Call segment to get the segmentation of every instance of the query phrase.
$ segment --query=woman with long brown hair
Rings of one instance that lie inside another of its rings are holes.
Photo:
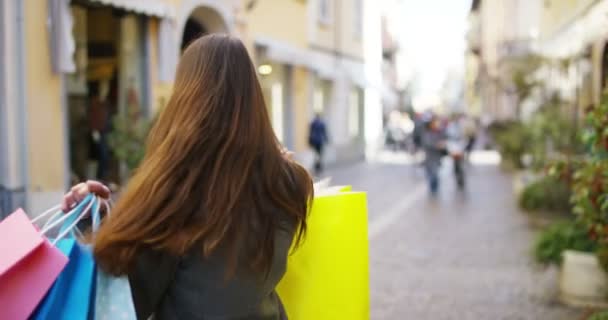
[[[127,185],[111,215],[105,218],[93,241],[94,254],[100,268],[115,275],[128,275],[138,318],[171,319],[280,319],[283,309],[274,288],[284,274],[289,249],[293,240],[297,246],[306,229],[306,218],[313,191],[311,178],[305,170],[287,157],[272,129],[255,68],[242,41],[226,35],[208,35],[194,41],[185,51],[178,66],[172,96],[149,134],[145,159]],[[64,208],[69,208],[91,192],[108,198],[109,190],[95,181],[76,185],[64,198]]]

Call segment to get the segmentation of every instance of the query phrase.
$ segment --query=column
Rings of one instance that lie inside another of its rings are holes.
[[[26,207],[26,152],[25,133],[23,81],[24,77],[22,51],[23,46],[22,31],[22,9],[21,2],[7,1],[0,1],[0,64],[4,66],[0,70],[0,219],[9,214],[18,207]]]

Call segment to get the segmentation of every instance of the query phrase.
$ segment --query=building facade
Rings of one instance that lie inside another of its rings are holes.
[[[567,63],[567,70],[561,72],[553,85],[570,103],[578,107],[580,114],[586,108],[600,102],[602,93],[606,88],[606,73],[608,62],[606,51],[607,39],[605,17],[608,12],[608,1],[600,0],[585,0],[581,1],[545,1],[542,19],[541,39],[538,45],[538,52],[550,59]]]
[[[465,94],[466,102],[470,111],[476,114],[482,114],[494,119],[507,119],[519,116],[517,108],[518,103],[510,69],[512,60],[532,54],[534,43],[538,37],[542,6],[542,0],[497,0],[493,1],[473,0],[469,17],[469,31],[467,36],[468,46],[465,58],[466,68],[466,83]]]
[[[100,150],[91,148],[91,138],[98,146],[100,137],[90,133],[106,127],[101,120],[122,112],[135,111],[145,117],[151,117],[166,104],[170,95],[175,70],[181,51],[196,37],[209,33],[228,33],[243,39],[256,63],[275,131],[286,147],[295,150],[305,165],[308,158],[308,126],[315,113],[324,114],[331,138],[326,160],[330,164],[362,159],[365,133],[363,117],[366,85],[363,40],[364,1],[350,0],[154,0],[140,1],[118,0],[31,0],[17,1],[1,0],[0,7],[0,58],[5,66],[0,72],[0,215],[21,205],[34,214],[57,203],[68,186],[76,182],[99,176]],[[120,171],[114,159],[108,159],[105,180],[119,179]]]
[[[88,114],[93,94],[105,97],[102,113],[112,115],[130,108],[137,108],[143,115],[150,116],[165,104],[170,93],[173,75],[182,44],[192,32],[193,25],[202,29],[199,33],[212,32],[240,33],[238,18],[240,1],[188,0],[151,0],[147,1],[93,0],[10,1],[4,0],[0,2],[0,56],[4,65],[11,66],[0,70],[0,210],[1,214],[20,206],[35,214],[57,203],[68,186],[77,181],[95,177],[95,169],[91,169],[90,130],[96,121]],[[109,180],[116,174],[110,167]]]

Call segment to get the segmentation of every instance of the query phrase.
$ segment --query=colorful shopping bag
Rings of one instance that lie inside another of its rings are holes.
[[[315,197],[308,221],[308,231],[302,245],[289,257],[287,271],[277,288],[290,320],[333,320],[337,319],[366,320],[370,318],[369,285],[369,250],[367,224],[367,203],[365,193],[349,191],[350,187],[339,187],[331,193],[321,192],[321,196]]]
[[[130,287],[129,281],[127,277],[115,277],[98,268],[97,273],[96,293],[94,313],[96,319],[103,320],[136,320],[137,318]],[[99,206],[92,211],[92,216],[93,232],[97,231],[101,220]],[[108,214],[110,214],[108,205]]]
[[[60,250],[50,244],[37,230],[23,210],[19,209],[15,212],[0,222],[0,319],[22,320],[27,319],[42,299],[67,263],[68,259]]]
[[[87,319],[92,312],[91,295],[95,293],[94,287],[95,281],[95,263],[91,252],[89,248],[78,243],[74,235],[78,221],[86,215],[90,208],[94,208],[100,204],[94,196],[88,196],[73,210],[69,214],[58,213],[47,222],[46,226],[57,224],[64,220],[57,239],[54,240],[58,249],[69,258],[69,262],[57,279],[54,284],[30,319],[38,320],[51,319]]]
[[[69,262],[31,319],[39,320],[50,319],[87,319],[91,308],[91,295],[95,293],[95,263],[90,249],[79,244],[75,238],[61,239],[56,246],[65,254],[69,257]]]
[[[127,277],[114,277],[98,269],[97,284],[97,289],[95,305],[95,317],[99,320],[136,320],[137,318],[132,298],[130,285]]]

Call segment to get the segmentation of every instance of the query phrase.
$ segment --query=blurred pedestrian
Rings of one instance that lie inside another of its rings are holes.
[[[465,155],[468,144],[468,138],[465,132],[465,117],[460,115],[454,115],[446,127],[446,133],[447,141],[446,145],[447,151],[452,160],[454,174],[457,184],[460,189],[464,189],[465,185],[465,176],[464,165]]]
[[[445,133],[441,125],[440,119],[433,115],[422,135],[422,143],[425,153],[424,165],[429,185],[429,190],[433,196],[437,194],[439,189],[439,171],[442,159],[446,153],[446,144]]]
[[[282,149],[272,128],[254,66],[243,43],[231,36],[213,34],[194,40],[184,52],[177,68],[176,79],[172,95],[157,120],[149,136],[146,156],[126,187],[111,215],[107,216],[92,241],[94,255],[100,268],[113,275],[128,275],[138,319],[281,319],[285,315],[275,288],[284,274],[291,244],[298,245],[306,228],[306,217],[312,194],[312,181],[306,170],[290,159]],[[96,181],[75,186],[64,198],[64,211],[72,207],[91,192],[107,198],[110,190]]]
[[[467,141],[466,144],[466,152],[465,156],[468,160],[476,144],[477,140],[478,130],[476,120],[470,117],[464,116],[462,118],[464,135],[465,135]]]
[[[425,129],[425,123],[423,117],[423,115],[419,113],[416,113],[414,119],[414,128],[412,134],[412,140],[414,148],[413,154],[414,152],[414,154],[418,152],[422,147],[422,139],[423,133]]]
[[[110,154],[107,137],[110,126],[110,111],[106,99],[109,89],[109,81],[101,81],[99,82],[93,82],[89,84],[89,99],[88,118],[90,133],[90,157],[97,162],[97,168],[95,178],[102,181],[106,180],[110,158]]]
[[[328,140],[327,128],[325,122],[322,117],[320,113],[315,115],[315,119],[311,122],[309,132],[309,144],[315,153],[314,168],[316,174],[320,174],[323,170],[323,153],[325,145],[328,143],[329,139]]]

